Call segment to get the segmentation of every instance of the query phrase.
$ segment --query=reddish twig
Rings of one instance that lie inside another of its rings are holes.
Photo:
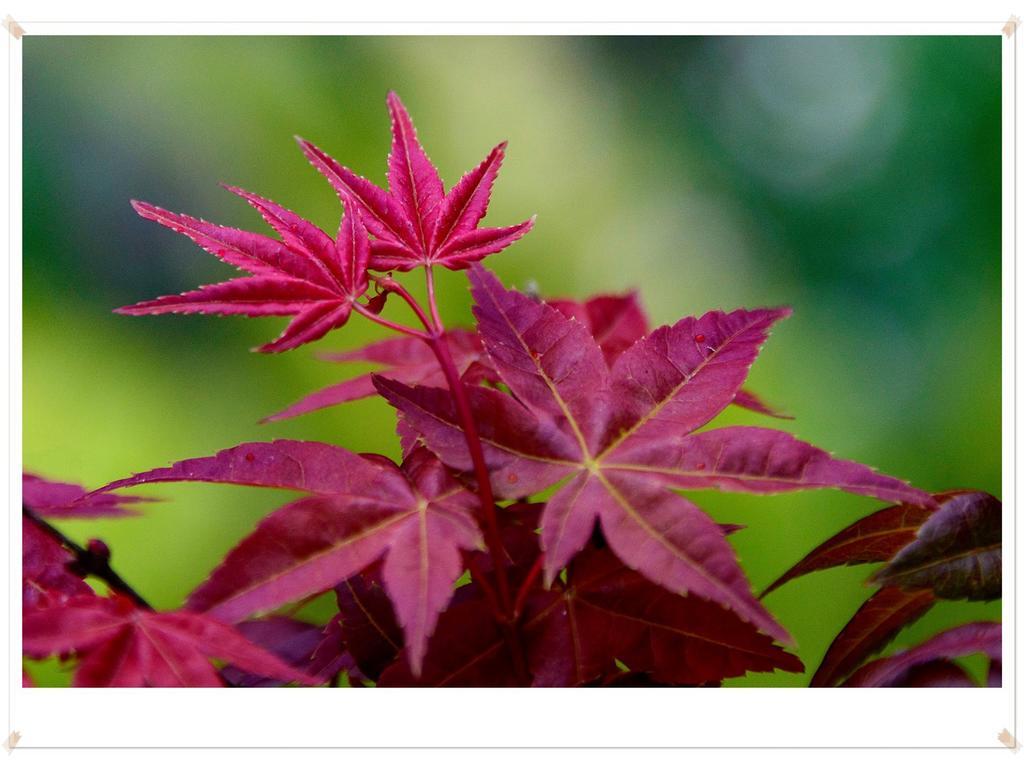
[[[23,517],[46,532],[74,554],[75,560],[72,566],[82,577],[91,576],[101,579],[114,591],[129,598],[138,606],[146,610],[153,610],[152,606],[117,574],[110,565],[109,558],[89,549],[83,548],[30,509],[23,505]]]

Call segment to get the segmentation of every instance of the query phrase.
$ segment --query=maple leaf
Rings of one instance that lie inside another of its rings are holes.
[[[904,591],[896,587],[887,587],[879,590],[864,603],[832,642],[810,683],[811,687],[824,687],[836,685],[873,654],[883,648],[898,632],[924,615],[937,601],[929,590]]]
[[[41,516],[55,519],[78,518],[121,517],[138,515],[137,511],[125,507],[122,505],[153,501],[153,498],[137,496],[120,496],[113,494],[97,494],[87,495],[87,490],[80,485],[49,480],[33,474],[23,473],[22,480],[22,490],[23,504]]]
[[[388,192],[340,164],[312,143],[296,137],[301,148],[313,166],[328,179],[346,208],[357,213],[373,236],[371,265],[372,269],[407,271],[419,266],[437,264],[450,269],[464,269],[472,263],[504,249],[527,233],[533,225],[533,218],[511,227],[479,228],[479,222],[485,217],[493,183],[504,158],[505,142],[496,146],[480,164],[470,171],[446,194],[438,173],[419,143],[411,118],[397,95],[391,91],[386,100],[391,117],[392,145],[388,160]]]
[[[92,590],[78,573],[70,568],[76,561],[76,556],[47,531],[30,519],[22,518],[22,529],[23,612],[63,603],[75,596],[92,594]]]
[[[483,547],[480,531],[473,516],[479,500],[454,479],[433,455],[424,449],[413,452],[399,467],[383,457],[363,457],[336,446],[320,443],[281,440],[270,443],[246,443],[212,456],[182,461],[169,468],[152,470],[105,486],[101,492],[152,482],[201,481],[293,489],[311,493],[271,513],[227,555],[222,564],[190,596],[186,605],[231,622],[331,588],[383,557],[383,580],[405,634],[414,665],[422,657],[439,615],[450,601],[455,582],[463,570],[460,551]]]
[[[376,580],[358,574],[336,586],[335,590],[339,612],[336,616],[341,641],[352,656],[362,675],[371,680],[378,679],[382,671],[395,659],[402,649],[402,637],[392,606],[382,585]]]
[[[323,627],[284,616],[269,616],[264,618],[241,622],[235,626],[239,633],[252,643],[267,650],[293,667],[300,670],[322,682],[327,682],[344,669],[350,661],[341,651],[340,645],[333,649],[324,644],[331,629],[330,625]],[[267,676],[245,671],[237,667],[227,666],[221,670],[222,677],[235,687],[275,687],[281,685],[281,681]]]
[[[912,542],[918,529],[933,513],[935,508],[927,508],[913,504],[901,504],[880,510],[856,521],[814,549],[764,590],[761,596],[765,596],[791,580],[810,573],[843,565],[855,565],[887,561],[908,544]],[[932,495],[936,505],[940,506],[964,491],[951,491]]]
[[[976,687],[975,683],[960,665],[951,661],[938,659],[933,661],[915,665],[902,676],[892,682],[891,687],[926,688],[971,688]],[[990,685],[987,687],[1000,687]]]
[[[598,295],[581,302],[565,299],[556,299],[548,302],[565,315],[579,320],[592,334],[610,366],[624,350],[648,333],[648,320],[635,292],[616,295]],[[419,340],[407,337],[396,337],[373,343],[352,351],[322,355],[323,359],[341,363],[364,362],[383,366],[375,373],[385,373],[389,378],[411,385],[446,386],[444,375],[432,351]],[[278,421],[378,394],[368,373],[329,386],[310,394],[281,411],[263,419],[263,423]],[[457,369],[465,382],[476,384],[486,381],[500,384],[500,378],[490,365],[478,334],[465,329],[452,329],[445,334]],[[741,389],[733,402],[737,406],[780,418],[790,418],[771,409],[757,395]]]
[[[600,348],[609,367],[626,349],[649,332],[649,321],[635,291],[619,295],[599,295],[591,297],[582,302],[569,299],[553,299],[546,302],[567,317],[577,320],[586,328]]]
[[[954,495],[943,503],[919,528],[913,541],[897,552],[883,569],[873,576],[872,580],[879,584],[900,586],[906,589],[930,588],[937,596],[948,599],[991,600],[1001,597],[1002,554],[1001,545],[1002,521],[1002,506],[999,500],[984,492],[973,492]]]
[[[138,214],[191,238],[195,243],[223,261],[250,274],[176,295],[161,297],[114,310],[124,315],[191,314],[245,315],[250,317],[273,316],[295,316],[277,339],[258,348],[262,352],[282,352],[319,339],[346,323],[358,300],[368,288],[369,238],[358,215],[343,216],[336,241],[311,223],[275,203],[235,187],[227,188],[247,200],[279,234],[283,240],[214,224],[182,214],[173,213],[141,201],[131,202]]]
[[[959,626],[940,633],[915,647],[894,655],[875,660],[861,667],[844,683],[844,687],[893,687],[904,684],[907,676],[914,673],[919,667],[943,660],[947,661],[977,653],[983,653],[994,661],[1001,661],[1002,645],[1001,624],[992,622],[977,622]]]
[[[65,602],[71,597],[94,594],[83,578],[77,553],[72,552],[43,518],[64,519],[132,516],[139,513],[123,505],[152,501],[149,497],[123,496],[107,493],[88,495],[85,488],[76,484],[52,481],[30,473],[22,473],[22,495],[24,508],[35,514],[35,519],[23,515],[22,530],[23,610],[32,610]],[[105,546],[98,542],[94,546]]]
[[[358,349],[342,353],[332,353],[323,357],[336,362],[364,362],[384,366],[388,376],[408,384],[442,385],[445,381],[443,372],[432,350],[419,339],[401,336],[375,342]],[[295,417],[317,410],[365,398],[377,394],[369,373],[328,386],[313,393],[277,413],[265,418],[263,422],[272,422]],[[446,331],[445,336],[458,372],[472,383],[478,383],[484,378],[497,376],[485,365],[482,345],[476,333],[458,329]]]
[[[677,685],[699,685],[745,674],[749,671],[803,671],[802,663],[730,611],[700,598],[676,595],[656,586],[622,564],[609,551],[590,548],[573,563],[566,584],[556,583],[551,590],[536,590],[525,605],[520,624],[533,686],[571,686],[587,684],[617,672],[617,659],[635,673],[645,673],[655,682]],[[424,661],[422,677],[412,676],[403,657],[383,674],[380,685],[466,686],[500,680],[507,684],[517,684],[502,632],[480,600],[471,599],[453,606],[440,620],[436,638]]]
[[[492,364],[514,397],[495,389],[467,386],[496,493],[507,499],[525,496],[566,480],[547,503],[541,522],[547,584],[585,544],[598,521],[613,551],[625,564],[673,592],[694,594],[718,602],[780,640],[789,637],[754,597],[723,531],[693,503],[667,490],[707,488],[764,493],[830,487],[901,502],[935,506],[929,495],[857,463],[838,459],[783,432],[760,428],[730,427],[694,433],[733,401],[771,326],[789,310],[714,312],[655,330],[624,352],[609,371],[599,347],[583,326],[549,306],[506,288],[490,272],[475,266],[470,275],[480,333]],[[429,387],[412,387],[376,376],[377,388],[403,415],[445,463],[461,471],[469,471],[472,461],[447,392]]]
[[[63,605],[35,611],[25,616],[23,623],[23,647],[26,654],[40,658],[56,654],[75,653],[83,659],[75,673],[74,685],[84,687],[217,687],[223,684],[209,658],[216,658],[261,676],[315,685],[318,680],[292,667],[248,640],[232,627],[206,615],[180,611],[161,613],[140,609],[123,597],[101,598],[94,596],[74,598]]]
[[[997,659],[990,659],[989,668],[986,677],[987,687],[993,687],[997,688],[1002,687],[1002,673],[1001,660]]]
[[[546,302],[565,315],[580,322],[591,334],[603,353],[607,364],[611,367],[617,358],[637,341],[649,333],[650,327],[646,313],[641,304],[637,293],[633,291],[623,294],[596,295],[580,302],[569,299],[553,299]],[[739,389],[732,404],[745,409],[782,419],[792,419],[767,405],[759,396],[747,390]]]

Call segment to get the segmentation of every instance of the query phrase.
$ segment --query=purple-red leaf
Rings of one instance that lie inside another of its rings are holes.
[[[222,685],[221,680],[208,660],[214,657],[261,676],[314,685],[317,679],[295,669],[269,652],[253,644],[232,627],[208,616],[181,611],[158,613],[139,609],[123,598],[106,599],[91,596],[76,598],[63,605],[32,612],[23,620],[23,648],[28,655],[39,657],[74,652],[83,658],[74,679],[75,686],[154,687],[205,687]]]
[[[504,153],[507,143],[503,142],[492,150],[480,164],[464,175],[445,197],[440,206],[433,234],[432,246],[435,252],[445,247],[450,239],[474,230],[479,222],[486,214],[492,187],[504,158]]]
[[[388,192],[381,189],[337,162],[316,146],[300,138],[299,145],[312,164],[328,179],[345,205],[356,213],[373,236],[371,268],[383,271],[407,271],[417,267],[437,264],[452,269],[462,269],[490,254],[497,253],[524,235],[532,227],[533,219],[511,227],[477,229],[486,212],[491,190],[504,155],[504,142],[495,148],[482,163],[471,171],[445,196],[441,178],[419,143],[413,122],[397,95],[391,92],[386,99],[391,118],[392,146],[388,161]]]
[[[327,628],[283,616],[269,616],[261,619],[243,622],[235,626],[237,631],[252,643],[269,651],[296,669],[301,670],[322,682],[327,682],[343,669],[344,659],[341,653],[332,654],[330,659],[317,658],[322,645]],[[221,670],[222,677],[233,685],[239,687],[275,687],[281,685],[281,681],[267,676],[245,671],[235,666],[228,666]]]
[[[332,353],[324,358],[339,362],[369,362],[388,366],[385,370],[389,378],[408,384],[444,385],[445,377],[430,348],[419,339],[407,337],[398,337],[374,343],[360,349],[345,353]],[[326,387],[311,394],[283,410],[264,419],[266,423],[294,417],[320,409],[364,398],[376,394],[370,373]],[[482,347],[476,334],[455,329],[446,334],[452,357],[461,376],[473,366],[480,363],[483,353]],[[489,376],[496,374],[488,369],[484,372]]]
[[[93,594],[91,590],[82,577],[68,568],[75,560],[74,555],[44,529],[28,518],[22,519],[23,612],[62,603],[75,596]]]
[[[430,686],[435,687],[451,687],[512,686],[525,684],[518,677],[501,628],[494,619],[489,603],[480,597],[456,603],[441,616],[428,655],[424,658],[420,675],[414,672],[405,653],[381,674],[378,685],[390,687]]]
[[[573,565],[566,584],[557,583],[551,591],[535,590],[525,604],[520,623],[529,678],[517,677],[504,635],[482,601],[471,598],[455,604],[442,618],[419,680],[412,675],[404,655],[381,676],[381,685],[425,685],[438,686],[505,685],[567,686],[582,685],[616,672],[618,661],[661,682],[686,685],[709,683],[755,671],[802,671],[802,664],[737,616],[709,601],[675,595],[654,585],[626,567],[607,551],[588,549]]]
[[[294,501],[266,517],[190,597],[187,606],[233,621],[327,590],[384,556],[383,579],[406,638],[415,667],[463,569],[460,550],[483,546],[473,514],[478,502],[426,449],[412,453],[400,469],[385,459],[372,460],[327,444],[291,441],[244,444],[211,457],[182,461],[170,468],[154,470],[108,485],[103,491],[149,482],[200,481],[287,488],[318,494]]]
[[[780,412],[768,405],[756,394],[748,390],[740,389],[737,393],[733,401],[733,405],[758,413],[776,418],[788,420],[792,420],[792,416]]]
[[[626,451],[637,444],[674,435],[686,435],[709,421],[734,400],[772,325],[790,314],[790,309],[784,309],[738,310],[731,313],[710,312],[699,318],[684,318],[672,326],[661,327],[623,353],[612,368],[612,376],[623,432],[612,446]]]
[[[545,572],[548,584],[552,583],[558,572],[588,540],[597,518],[611,548],[624,563],[653,581],[681,594],[692,594],[717,602],[763,631],[783,641],[789,641],[789,635],[755,598],[723,530],[693,503],[629,473],[602,472],[597,474],[581,474],[563,488],[547,503],[542,520],[542,541],[545,552]]]
[[[141,217],[158,223],[180,234],[184,234],[205,250],[226,263],[255,275],[281,275],[315,283],[320,281],[324,275],[321,265],[303,252],[295,252],[283,243],[268,236],[213,224],[184,214],[175,213],[141,201],[132,201],[132,206]]]
[[[900,504],[868,515],[845,528],[812,551],[763,591],[762,597],[795,578],[817,571],[843,565],[853,565],[886,561],[914,539],[917,529],[933,514],[933,510],[912,504]],[[941,505],[959,492],[935,494],[932,498]]]
[[[891,687],[900,684],[901,679],[916,667],[939,660],[951,660],[977,653],[984,654],[993,660],[1001,660],[1002,641],[1000,624],[991,622],[977,622],[956,627],[938,634],[918,646],[894,655],[873,661],[860,668],[843,684],[847,687]]]
[[[954,662],[943,660],[936,660],[913,667],[902,677],[892,683],[892,687],[929,688],[967,688],[976,687],[973,681],[962,667]]]
[[[247,200],[261,215],[264,219],[281,237],[289,252],[296,255],[296,261],[303,265],[303,277],[318,282],[334,280],[341,280],[339,261],[334,243],[329,236],[312,223],[272,201],[234,186],[225,185],[225,189]]]
[[[991,600],[1001,597],[1002,553],[1001,549],[1002,507],[999,500],[984,492],[957,494],[945,502],[916,532],[916,538],[899,551],[872,579],[879,584],[900,586],[906,589],[931,588],[938,597],[949,599]]]
[[[830,487],[933,507],[932,498],[901,481],[875,473],[862,465],[837,459],[780,431],[739,427],[689,434],[733,401],[770,325],[788,311],[765,310],[713,313],[664,328],[634,344],[614,362],[612,391],[603,354],[584,327],[554,308],[503,287],[494,276],[478,266],[470,273],[480,333],[492,363],[513,396],[494,389],[467,388],[495,492],[504,499],[527,495],[562,480],[567,481],[547,503],[541,522],[547,584],[588,541],[598,519],[612,549],[625,562],[671,592],[694,593],[720,603],[779,639],[788,636],[753,597],[721,529],[691,503],[663,489],[716,487],[762,493]],[[377,377],[377,389],[402,413],[403,419],[445,463],[463,472],[472,468],[465,440],[446,391],[405,385]]]
[[[610,413],[607,369],[600,349],[585,327],[546,304],[505,288],[493,274],[482,268],[474,268],[469,274],[479,332],[491,360],[501,379],[526,405],[559,421],[565,430],[577,439],[586,454],[595,450],[604,433]]]
[[[502,498],[517,498],[530,495],[556,483],[579,466],[580,456],[579,445],[549,419],[537,416],[513,398],[499,390],[469,385],[466,389],[477,423],[486,463],[490,470],[494,491]],[[420,386],[411,387],[375,374],[373,380],[378,392],[402,413],[401,423],[410,427],[423,438],[430,449],[439,455],[446,465],[463,472],[472,471],[472,462],[450,393],[444,389]]]
[[[335,189],[342,203],[360,218],[369,232],[381,242],[389,244],[395,249],[414,254],[410,249],[415,245],[415,237],[412,225],[402,211],[399,203],[383,190],[340,164],[316,146],[300,137],[296,137],[301,149],[314,167],[323,174]]]
[[[883,648],[902,629],[920,618],[937,602],[932,593],[926,590],[907,592],[895,587],[887,587],[878,591],[864,603],[832,642],[810,684],[813,687],[825,687],[837,685],[870,656]]]
[[[635,293],[619,295],[599,295],[582,302],[558,300],[549,303],[563,314],[579,320],[592,334],[609,364],[647,332],[647,321]],[[446,386],[445,377],[432,351],[421,340],[408,337],[397,337],[374,343],[349,352],[323,354],[322,358],[337,362],[367,362],[387,366],[381,371],[391,379],[410,385]],[[376,393],[369,373],[329,386],[311,394],[283,410],[262,420],[270,422],[291,418],[321,409],[364,398]],[[470,374],[470,381],[485,380],[499,382],[500,378],[487,361],[478,333],[454,328],[445,334],[460,376]],[[756,396],[746,393],[751,400],[756,400]]]
[[[623,352],[648,333],[649,327],[647,318],[635,291],[620,295],[598,295],[581,302],[565,299],[549,300],[549,304],[567,317],[577,320],[589,331],[604,354],[607,363],[610,367]]]
[[[444,196],[444,189],[437,171],[425,153],[416,136],[416,130],[403,104],[393,91],[387,95],[387,104],[391,116],[392,146],[388,161],[388,181],[390,194],[399,204],[405,216],[413,225],[419,250],[426,251],[431,247],[438,214],[438,208]]]
[[[551,592],[538,592],[528,605],[524,626],[534,686],[578,685],[615,670],[616,659],[634,672],[646,672],[656,681],[676,685],[699,685],[745,674],[749,671],[804,671],[800,660],[784,651],[740,617],[714,603],[693,596],[682,597],[656,586],[622,564],[606,550],[585,552],[574,562],[568,585],[556,584]]]
[[[55,519],[78,518],[123,517],[138,515],[137,511],[123,505],[153,501],[150,497],[130,496],[119,496],[114,494],[100,493],[88,494],[83,486],[70,483],[54,482],[32,474],[22,473],[22,493],[24,505],[41,516]]]
[[[723,490],[769,494],[795,490],[818,488],[836,488],[852,493],[933,508],[937,505],[928,494],[913,488],[903,481],[877,473],[862,464],[833,458],[829,453],[797,439],[788,433],[765,428],[733,426],[682,436],[636,442],[628,440],[611,450],[603,463],[605,467],[658,476],[674,487],[686,489],[717,487]]]
[[[338,609],[337,619],[341,639],[363,675],[372,680],[377,680],[385,668],[392,663],[402,649],[402,635],[390,602],[383,587],[375,581],[358,574],[336,586]]]
[[[503,250],[521,238],[532,229],[535,219],[531,218],[516,225],[497,228],[480,228],[451,238],[439,252],[433,256],[433,261],[453,270],[465,269],[487,257]]]
[[[1002,669],[1001,660],[993,659],[990,661],[986,677],[986,683],[987,687],[1002,687]]]
[[[262,352],[281,352],[317,340],[347,321],[357,300],[365,293],[368,284],[367,271],[370,255],[369,241],[360,216],[353,214],[343,218],[337,243],[314,225],[273,202],[234,187],[228,189],[248,200],[283,237],[283,242],[255,234],[218,226],[190,217],[165,211],[145,203],[132,203],[140,215],[188,236],[206,250],[253,275],[174,295],[165,296],[114,310],[125,315],[151,315],[173,313],[259,316],[296,316],[276,340],[259,348]]]
[[[92,495],[102,494],[116,489],[152,483],[191,481],[278,488],[325,495],[344,494],[365,497],[385,503],[395,491],[404,487],[400,480],[392,485],[382,481],[380,469],[344,448],[323,443],[288,440],[278,440],[268,443],[246,443],[219,452],[213,456],[183,460],[169,467],[155,469],[113,482],[96,491]]]

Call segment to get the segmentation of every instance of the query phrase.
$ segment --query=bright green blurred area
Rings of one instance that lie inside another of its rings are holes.
[[[134,197],[233,226],[267,231],[256,213],[216,184],[231,182],[276,200],[333,231],[341,211],[332,190],[308,165],[290,137],[298,133],[381,184],[389,142],[384,93],[397,89],[415,118],[421,139],[449,186],[501,139],[511,142],[486,223],[504,226],[538,214],[534,232],[487,263],[507,282],[561,296],[637,288],[657,324],[715,308],[788,304],[796,314],[777,329],[751,374],[750,387],[797,419],[780,425],[804,439],[932,490],[968,486],[1000,494],[1000,45],[998,37],[844,38],[233,38],[29,37],[24,40],[24,457],[27,470],[89,486],[245,441],[285,437],[335,441],[354,450],[398,454],[393,415],[383,402],[357,403],[267,426],[256,421],[348,372],[313,357],[314,347],[271,357],[246,351],[276,335],[284,320],[114,316],[111,308],[229,277],[233,272],[185,239],[135,216],[127,201]],[[153,488],[164,500],[133,520],[65,523],[69,535],[108,541],[119,573],[160,608],[177,607],[238,539],[288,494],[230,487],[171,485]],[[750,526],[732,538],[757,590],[826,538],[881,503],[832,491],[759,498],[710,492],[691,495],[716,519]],[[795,637],[809,674],[869,590],[869,567],[809,575],[770,595],[766,603]],[[999,618],[1000,604],[944,604],[896,640],[904,646],[968,618]],[[470,321],[464,275],[452,273],[441,280],[442,310],[452,324]],[[343,349],[380,336],[358,318],[315,349]],[[756,675],[737,684],[804,686],[809,675]],[[32,666],[42,685],[67,682],[56,662]],[[772,425],[771,419],[729,411],[723,421]],[[303,615],[329,617],[330,600],[322,600]]]

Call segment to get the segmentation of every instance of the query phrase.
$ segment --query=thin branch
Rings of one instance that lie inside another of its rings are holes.
[[[109,559],[101,556],[77,544],[48,522],[23,504],[23,516],[42,529],[71,551],[75,556],[74,568],[84,576],[93,576],[102,580],[114,591],[131,599],[136,605],[146,610],[153,610],[152,606],[117,574],[110,565]]]
[[[386,319],[374,313],[362,305],[357,302],[352,305],[356,312],[366,317],[373,322],[395,331],[399,333],[415,337],[428,342],[431,338],[428,334],[413,328]]]
[[[531,589],[541,573],[543,565],[543,554],[539,554],[527,575],[520,586],[516,596],[514,608],[514,615],[517,619],[522,612]]]

